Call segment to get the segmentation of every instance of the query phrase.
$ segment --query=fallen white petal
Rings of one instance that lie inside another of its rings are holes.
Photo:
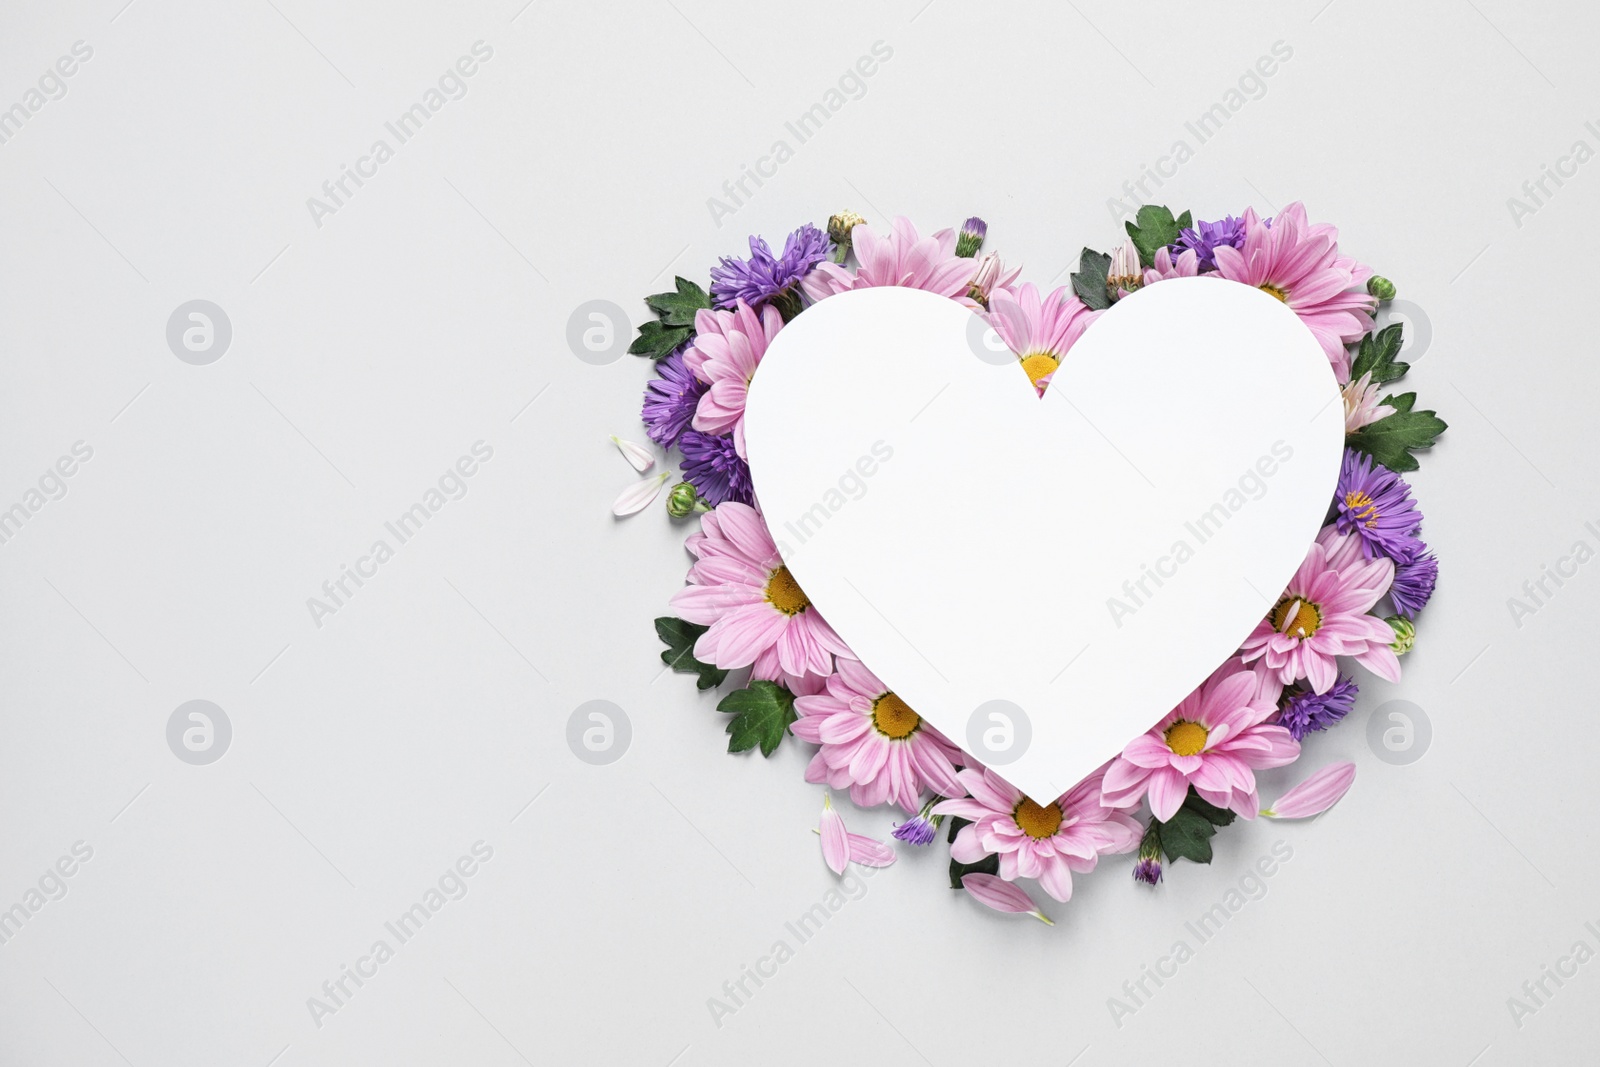
[[[640,472],[648,471],[655,464],[655,458],[649,450],[639,444],[611,435],[611,439],[616,445],[622,454],[635,469]]]
[[[649,505],[658,495],[665,481],[671,472],[663,471],[657,476],[640,480],[623,491],[613,505],[613,514],[620,517],[634,514]]]

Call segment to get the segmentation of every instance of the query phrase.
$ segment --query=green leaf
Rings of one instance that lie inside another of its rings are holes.
[[[664,327],[659,321],[648,320],[639,327],[639,336],[633,341],[628,350],[632,354],[648,357],[653,360],[659,360],[669,355],[684,342],[695,334],[692,326]]]
[[[676,291],[651,295],[645,298],[647,304],[665,326],[694,326],[696,311],[712,307],[710,297],[699,285],[682,277],[675,277]]]
[[[699,310],[711,308],[710,296],[698,284],[681,277],[675,277],[676,291],[654,294],[645,298],[647,304],[658,317],[658,321],[647,321],[639,327],[639,335],[629,347],[629,352],[656,360],[664,358],[694,335],[695,316]]]
[[[1160,840],[1162,849],[1169,861],[1181,858],[1204,864],[1210,863],[1213,855],[1210,839],[1215,833],[1215,827],[1207,818],[1191,808],[1183,807],[1168,821],[1160,824]]]
[[[952,857],[949,867],[951,889],[963,889],[961,878],[969,873],[982,873],[998,875],[999,867],[999,856],[994,853],[974,863],[968,864],[959,862]],[[949,819],[950,827],[946,839],[952,843],[962,827],[967,825],[972,821],[952,815]]]
[[[1351,377],[1355,381],[1370,372],[1372,383],[1382,383],[1401,378],[1409,369],[1409,363],[1395,361],[1403,345],[1403,324],[1398,322],[1362,337],[1356,358],[1352,364]]]
[[[1175,219],[1168,207],[1157,205],[1144,205],[1138,210],[1135,221],[1125,222],[1125,227],[1139,254],[1142,266],[1149,267],[1157,250],[1176,241],[1182,229],[1192,227],[1191,214],[1187,211]]]
[[[964,864],[952,858],[949,865],[949,875],[952,889],[963,889],[961,878],[972,873],[984,873],[998,876],[999,870],[999,855],[992,854],[975,863]]]
[[[1411,451],[1430,447],[1439,434],[1448,427],[1432,410],[1416,411],[1411,409],[1415,394],[1406,394],[1392,399],[1404,405],[1404,409],[1377,421],[1348,436],[1346,442],[1349,447],[1368,454],[1378,463],[1393,471],[1401,473],[1416,470],[1419,465]]]
[[[1149,832],[1154,832],[1160,847],[1169,861],[1184,857],[1194,862],[1208,864],[1212,860],[1213,852],[1210,840],[1218,827],[1231,824],[1237,816],[1233,811],[1215,806],[1201,798],[1191,785],[1182,805],[1171,820],[1163,823],[1152,819]]]
[[[1111,261],[1111,256],[1085,247],[1080,254],[1079,270],[1071,275],[1072,288],[1082,302],[1092,310],[1102,310],[1109,307],[1111,302],[1108,291],[1107,277]]]
[[[1236,819],[1236,813],[1229,809],[1217,807],[1200,797],[1192,787],[1185,800],[1183,808],[1196,812],[1214,826],[1228,826]]]
[[[658,636],[668,647],[660,653],[662,661],[675,671],[698,674],[697,689],[704,690],[716,687],[726,678],[728,672],[697,660],[692,653],[695,641],[709,628],[672,617],[660,617],[655,620],[655,628]]]
[[[727,726],[727,732],[730,736],[728,752],[741,752],[759,746],[764,757],[769,757],[779,746],[787,729],[796,719],[793,693],[777,683],[765,680],[755,680],[747,688],[731,693],[718,704],[718,710],[734,716]]]
[[[1407,394],[1385,396],[1380,403],[1394,408],[1396,413],[1406,413],[1411,411],[1415,401],[1416,393],[1412,392]]]

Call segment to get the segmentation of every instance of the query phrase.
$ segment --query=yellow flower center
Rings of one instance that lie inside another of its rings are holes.
[[[1287,303],[1288,295],[1287,290],[1268,284],[1263,284],[1258,288],[1274,297],[1281,302]]]
[[[1370,529],[1376,527],[1380,514],[1373,499],[1366,493],[1360,490],[1354,490],[1346,494],[1345,501],[1346,505],[1352,512],[1355,517],[1364,521],[1364,526]]]
[[[1037,840],[1052,837],[1058,832],[1062,822],[1062,811],[1057,804],[1039,805],[1030,798],[1024,797],[1014,810],[1014,819],[1021,830],[1031,838]]]
[[[921,717],[893,692],[887,692],[874,701],[872,710],[873,724],[880,734],[893,739],[903,739],[914,733],[920,727]]]
[[[1165,731],[1164,740],[1173,753],[1182,756],[1194,755],[1203,751],[1209,736],[1207,728],[1196,722],[1185,720],[1177,720]]]
[[[1037,386],[1040,379],[1054,372],[1059,366],[1059,361],[1055,357],[1045,353],[1037,353],[1024,357],[1021,361],[1022,369],[1027,373],[1031,383]]]
[[[1274,628],[1278,632],[1301,638],[1311,637],[1321,625],[1321,616],[1319,608],[1312,603],[1295,597],[1285,596],[1275,606],[1270,617]]]
[[[810,602],[786,566],[781,565],[770,575],[765,591],[765,598],[775,609],[786,615],[795,615],[809,608]]]

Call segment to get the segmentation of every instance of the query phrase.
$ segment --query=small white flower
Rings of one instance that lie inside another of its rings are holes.
[[[633,442],[611,435],[610,439],[615,443],[619,450],[636,471],[643,472],[648,470],[654,465],[655,461],[653,454],[646,448]]]
[[[658,495],[664,483],[672,472],[664,471],[654,477],[642,479],[625,489],[613,504],[613,514],[620,517],[634,514],[649,505]]]

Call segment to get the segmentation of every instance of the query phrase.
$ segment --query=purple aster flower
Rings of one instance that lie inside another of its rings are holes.
[[[1200,221],[1196,227],[1183,229],[1177,242],[1169,247],[1174,258],[1183,251],[1192,250],[1196,252],[1201,271],[1210,271],[1215,269],[1214,249],[1220,246],[1230,246],[1237,249],[1242,248],[1245,242],[1245,226],[1243,220],[1230,215],[1219,221],[1211,222]]]
[[[753,308],[776,300],[787,319],[800,310],[797,283],[817,265],[827,259],[833,248],[827,234],[808,223],[788,235],[781,257],[774,257],[766,240],[753,235],[749,239],[751,254],[748,260],[722,256],[719,265],[711,269],[711,295],[718,308],[732,308],[740,298]]]
[[[1288,688],[1280,700],[1279,724],[1285,726],[1295,741],[1301,741],[1308,733],[1326,730],[1344,718],[1353,708],[1358,692],[1358,686],[1348,678],[1339,678],[1327,692],[1320,694],[1297,687]]]
[[[964,222],[959,233],[955,252],[956,256],[964,258],[974,257],[981,247],[986,237],[987,229],[986,223],[980,217],[972,216]]]
[[[1412,557],[1397,563],[1389,595],[1398,613],[1408,619],[1414,619],[1430,599],[1435,587],[1438,571],[1438,561],[1423,542],[1417,541],[1417,548]]]
[[[662,448],[671,448],[690,425],[700,397],[710,387],[686,367],[681,349],[656,362],[657,377],[647,384],[642,412],[642,420],[646,424],[648,436]]]
[[[731,436],[718,436],[691,429],[683,433],[677,442],[685,460],[682,465],[685,477],[706,501],[714,506],[730,501],[750,505],[754,504],[753,489],[749,468],[745,460],[738,456]]]
[[[1415,535],[1422,521],[1408,484],[1395,473],[1374,462],[1371,456],[1346,448],[1334,504],[1338,529],[1342,533],[1356,533],[1361,540],[1364,556],[1369,559],[1381,554],[1398,562],[1412,558],[1423,544]]]

